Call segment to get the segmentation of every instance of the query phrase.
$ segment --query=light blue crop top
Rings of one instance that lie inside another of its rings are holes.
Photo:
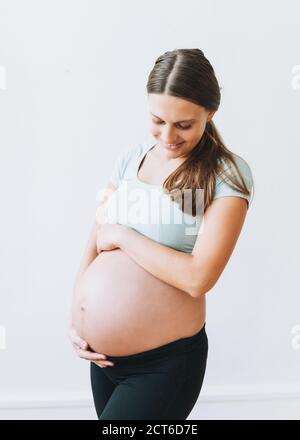
[[[142,181],[137,177],[139,165],[146,154],[156,143],[152,141],[146,141],[133,148],[129,148],[118,156],[109,179],[118,190],[111,193],[105,208],[106,222],[123,224],[134,229],[151,239],[180,251],[188,253],[192,252],[202,220],[202,215],[193,217],[179,209],[177,203],[173,202],[168,195],[163,193],[162,186],[150,184]],[[240,171],[251,194],[248,196],[232,188],[221,177],[217,178],[213,199],[227,196],[237,196],[247,199],[250,207],[253,197],[253,179],[249,165],[239,155],[234,155]]]

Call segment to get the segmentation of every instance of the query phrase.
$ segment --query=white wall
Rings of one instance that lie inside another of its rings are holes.
[[[116,156],[123,150],[149,137],[146,82],[156,58],[165,51],[177,48],[201,48],[212,63],[221,87],[222,101],[214,120],[229,148],[246,159],[252,168],[255,184],[254,198],[236,248],[217,285],[207,296],[207,332],[209,340],[209,356],[203,390],[193,416],[197,418],[262,418],[300,418],[300,362],[299,235],[297,227],[299,220],[298,198],[300,81],[299,28],[300,3],[296,1],[178,1],[102,1],[46,0],[8,1],[0,0],[0,178],[1,200],[0,257],[1,272],[0,297],[0,418],[37,417],[45,407],[48,417],[59,418],[62,413],[54,410],[63,401],[69,418],[97,418],[91,404],[88,363],[76,357],[67,337],[67,322],[74,279],[95,213],[97,190],[105,185]],[[236,396],[240,396],[245,404],[235,407]]]

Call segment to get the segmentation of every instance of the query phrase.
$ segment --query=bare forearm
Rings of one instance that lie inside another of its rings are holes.
[[[132,259],[146,270],[161,280],[193,296],[193,256],[187,253],[181,252],[152,240],[132,229],[124,227],[120,236],[119,245],[121,249],[129,255]]]
[[[95,245],[87,250],[84,255],[83,259],[81,263],[75,279],[74,287],[76,287],[81,277],[87,268],[94,260],[97,256],[98,255],[96,247],[96,245]]]
[[[78,285],[80,279],[83,274],[87,268],[94,260],[97,256],[98,254],[96,244],[96,237],[98,226],[99,225],[95,222],[92,228],[85,251],[80,264],[74,283],[74,297],[76,294],[76,289]]]

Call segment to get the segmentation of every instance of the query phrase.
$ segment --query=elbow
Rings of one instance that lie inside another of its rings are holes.
[[[198,299],[204,295],[207,292],[203,290],[198,287],[197,289],[197,287],[195,288],[190,289],[188,293],[190,294],[190,296],[196,299]]]
[[[216,283],[217,280],[213,281],[212,280],[209,280],[205,281],[204,283],[204,281],[196,283],[190,288],[189,293],[193,298],[198,299],[203,296],[211,290]]]
[[[217,268],[207,264],[202,264],[201,266],[197,262],[197,268],[193,267],[190,273],[190,288],[189,292],[192,297],[198,299],[203,296],[207,293],[214,287],[218,280],[222,272],[219,267]]]

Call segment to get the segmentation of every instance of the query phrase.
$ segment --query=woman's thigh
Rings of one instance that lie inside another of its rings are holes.
[[[109,398],[100,416],[100,420],[149,420],[170,419],[185,420],[193,409],[201,389],[206,369],[207,351],[207,346],[199,345],[183,353],[172,353],[161,359],[156,359],[152,362],[148,361],[143,365],[134,365],[124,368],[108,367],[108,372],[100,371],[112,379],[116,385]]]
[[[116,386],[104,373],[102,368],[97,365],[93,362],[90,362],[90,374],[92,391],[94,403],[98,418],[99,419],[102,413]],[[110,368],[109,366],[104,368]]]

